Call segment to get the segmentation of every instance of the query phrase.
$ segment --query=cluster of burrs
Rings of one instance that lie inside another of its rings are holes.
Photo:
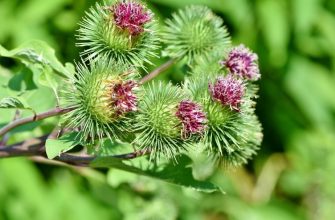
[[[69,126],[78,128],[82,142],[99,146],[99,142],[107,138],[114,140],[126,141],[141,149],[147,150],[154,159],[161,157],[172,158],[200,144],[209,155],[234,165],[242,164],[256,152],[262,138],[261,126],[254,112],[257,87],[254,83],[260,78],[257,55],[243,45],[231,47],[230,38],[221,18],[217,16],[205,6],[191,6],[179,11],[166,21],[163,27],[159,29],[153,13],[142,2],[135,0],[114,0],[101,5],[98,3],[87,12],[80,25],[77,45],[84,48],[82,54],[83,64],[77,64],[77,73],[71,80],[71,85],[64,98],[76,109],[66,115]],[[161,47],[161,56],[167,56],[172,60],[171,64],[178,61],[187,67],[188,71],[185,75],[185,82],[178,85],[154,80],[150,83],[140,79],[140,70],[146,70],[146,65],[151,63],[150,59],[154,56],[159,57],[156,50]]]

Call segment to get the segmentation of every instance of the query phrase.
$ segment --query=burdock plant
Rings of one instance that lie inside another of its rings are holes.
[[[137,1],[131,1],[113,0],[108,2],[98,3],[93,7],[91,7],[80,23],[80,27],[77,34],[78,41],[77,46],[85,48],[81,55],[87,60],[98,59],[102,55],[122,64],[128,64],[138,67],[144,67],[144,63],[151,63],[149,59],[153,56],[156,56],[155,52],[158,43],[156,22],[152,13],[144,4]]]
[[[205,6],[190,6],[178,11],[160,27],[152,11],[142,2],[135,0],[115,0],[98,3],[89,9],[80,23],[77,36],[78,46],[83,48],[82,59],[76,63],[76,71],[71,74],[66,72],[60,99],[61,108],[38,115],[24,122],[39,120],[52,116],[63,114],[59,140],[65,147],[60,148],[56,159],[77,165],[110,166],[137,173],[153,176],[180,184],[200,188],[204,186],[199,183],[180,180],[177,173],[168,171],[158,174],[151,170],[147,172],[139,168],[126,165],[121,161],[147,155],[150,163],[159,168],[161,161],[170,162],[183,175],[190,176],[190,169],[177,167],[183,157],[196,148],[201,148],[200,152],[215,161],[217,165],[236,166],[247,162],[256,152],[262,140],[262,129],[255,113],[255,107],[258,89],[255,82],[260,79],[257,55],[243,45],[232,47],[228,32],[221,19]],[[185,81],[177,84],[155,80],[148,82],[175,63],[180,62],[185,72]],[[142,78],[141,74],[152,61],[151,57],[160,55],[171,58],[167,62]],[[95,149],[93,155],[78,156],[69,155],[64,152],[78,145]],[[117,155],[108,153],[117,151],[119,146],[127,145],[134,149],[132,153]],[[22,123],[16,123],[4,127],[0,132],[0,136]],[[47,141],[47,154],[54,150],[53,141]],[[6,100],[1,106],[16,106]],[[163,47],[159,54],[158,47]],[[105,152],[104,156],[98,152]]]

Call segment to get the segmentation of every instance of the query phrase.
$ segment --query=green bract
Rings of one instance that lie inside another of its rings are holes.
[[[79,33],[77,37],[79,41],[78,46],[84,48],[84,51],[81,53],[85,60],[97,59],[101,56],[105,56],[123,64],[132,65],[144,68],[144,63],[151,63],[149,58],[156,55],[154,51],[158,48],[157,44],[158,40],[155,29],[157,29],[154,18],[144,25],[144,31],[136,36],[131,35],[129,31],[123,30],[116,25],[114,20],[113,13],[108,9],[115,5],[124,1],[113,0],[110,4],[105,3],[103,4],[96,3],[95,7],[91,7],[84,18],[80,23]]]
[[[128,80],[132,80],[136,78],[137,74],[135,70],[130,69],[126,66],[109,62],[103,57],[100,61],[91,61],[89,67],[84,64],[78,64],[77,67],[78,73],[71,79],[70,86],[64,95],[67,104],[75,108],[75,109],[66,115],[66,121],[68,122],[68,126],[80,129],[81,139],[92,143],[97,139],[101,139],[105,137],[112,139],[118,139],[122,138],[127,130],[129,130],[129,121],[126,114],[120,114],[116,109],[113,98],[116,96],[112,89],[116,86]]]
[[[181,137],[182,126],[181,122],[176,115],[178,104],[182,101],[185,96],[180,88],[171,84],[165,84],[161,82],[153,83],[146,87],[145,90],[143,99],[139,103],[139,111],[136,117],[135,130],[138,134],[134,142],[137,145],[141,148],[151,150],[151,157],[158,158],[163,155],[169,158],[173,158],[184,148],[185,142]]]
[[[247,162],[256,151],[262,139],[262,130],[261,125],[254,113],[254,100],[256,91],[253,85],[249,85],[245,94],[239,111],[234,111],[228,106],[223,106],[221,103],[213,101],[208,89],[208,83],[213,81],[217,76],[224,74],[214,74],[207,76],[204,73],[201,77],[197,75],[187,78],[185,85],[196,101],[201,102],[207,117],[208,123],[208,127],[200,143],[205,144],[204,148],[210,156],[215,158],[219,162],[228,165],[236,166]]]
[[[224,70],[220,64],[220,62],[225,55],[224,51],[216,51],[211,54],[211,56],[201,56],[194,59],[194,61],[191,66],[191,70],[193,70],[189,73],[194,77],[201,77],[205,75],[210,76],[215,76],[219,74],[225,74]]]
[[[166,55],[172,57],[183,57],[185,56],[189,64],[194,58],[200,56],[209,56],[214,51],[224,51],[230,44],[230,38],[226,29],[223,25],[223,20],[217,16],[208,8],[204,6],[189,6],[182,10],[180,10],[172,16],[172,19],[168,19],[162,35],[162,40],[167,46],[163,52]]]

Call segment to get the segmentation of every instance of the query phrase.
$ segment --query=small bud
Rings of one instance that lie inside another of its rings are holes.
[[[242,81],[234,78],[230,73],[229,75],[228,75],[224,77],[218,77],[216,81],[213,86],[210,82],[209,85],[209,91],[213,99],[214,100],[218,101],[223,105],[229,105],[231,109],[233,109],[237,111],[240,111],[239,106],[242,101],[242,98],[244,94],[245,88]]]
[[[150,11],[145,9],[141,4],[129,1],[130,2],[121,2],[114,5],[109,8],[109,9],[113,14],[114,21],[117,27],[121,28],[123,30],[127,30],[132,36],[136,36],[140,34],[144,31],[143,25],[148,22],[152,19],[152,15]]]
[[[190,135],[203,132],[205,128],[205,124],[207,120],[205,114],[199,105],[191,101],[187,100],[184,100],[180,102],[176,115],[182,122],[183,126],[183,136],[186,137]]]
[[[258,65],[257,60],[258,62],[258,56],[249,49],[242,44],[236,47],[235,47],[229,52],[228,57],[226,60],[220,62],[220,64],[224,66],[228,69],[230,73],[239,77],[242,78],[255,81],[259,79],[260,78],[260,74]]]
[[[213,52],[225,50],[231,43],[229,35],[223,23],[223,21],[220,17],[215,15],[208,7],[196,5],[188,6],[172,15],[172,19],[168,19],[165,26],[162,30],[161,34],[162,42],[167,45],[163,52],[164,56],[177,57],[184,57],[188,64],[194,63],[195,58],[211,56]]]
[[[132,80],[125,81],[127,82],[115,84],[112,88],[112,104],[115,109],[116,113],[116,114],[121,115],[128,112],[135,111],[137,110],[137,98],[133,90],[138,87],[137,83],[136,82]]]

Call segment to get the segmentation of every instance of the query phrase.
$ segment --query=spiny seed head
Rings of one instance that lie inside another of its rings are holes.
[[[90,103],[86,107],[89,112],[99,121],[103,123],[116,121],[127,113],[132,111],[136,111],[137,102],[137,98],[134,92],[136,85],[135,81],[131,80],[124,80],[120,77],[110,76],[97,76],[96,81],[96,88],[91,87],[88,94],[84,94],[87,103]]]
[[[187,137],[193,134],[198,134],[202,133],[205,129],[205,124],[207,121],[205,113],[202,110],[200,106],[196,103],[189,100],[184,100],[180,102],[180,103],[177,110],[176,115],[182,122],[183,128],[183,137]]]
[[[152,15],[151,11],[145,9],[143,5],[139,3],[131,1],[126,1],[128,2],[120,2],[108,8],[113,14],[114,21],[117,27],[118,27],[123,30],[127,30],[131,36],[136,36],[140,34],[144,31],[144,24],[152,20]]]
[[[226,60],[219,62],[228,69],[230,73],[239,77],[242,78],[255,81],[259,79],[260,78],[260,74],[258,64],[258,56],[249,49],[242,44],[236,47],[235,47],[230,51]]]
[[[193,62],[195,58],[210,56],[215,50],[220,51],[224,51],[230,44],[230,38],[221,18],[217,16],[208,8],[204,6],[199,6],[193,5],[180,10],[172,15],[172,19],[168,19],[164,28],[161,34],[162,40],[167,46],[163,52],[164,55],[172,57],[185,57],[189,64]]]
[[[227,87],[232,87],[229,79],[234,82],[240,82],[235,84],[242,85],[242,79],[237,79],[232,75],[224,77],[218,73],[210,76],[204,74],[200,75],[187,77],[184,85],[189,93],[192,95],[192,99],[201,104],[205,113],[207,118],[206,129],[199,141],[204,151],[218,163],[230,166],[237,166],[247,162],[256,152],[260,143],[262,138],[261,133],[261,126],[254,112],[255,103],[254,98],[254,94],[250,91],[250,85],[257,86],[253,84],[250,84],[244,88],[244,94],[236,99],[243,99],[238,106],[239,111],[232,110],[229,104],[223,105],[219,98],[223,99],[224,103],[229,103],[225,99],[223,94],[229,94]],[[209,85],[210,89],[208,89],[208,80],[214,85]],[[213,92],[217,98],[213,98]],[[218,60],[215,61],[218,65]],[[230,90],[235,91],[235,89]]]
[[[64,97],[67,104],[76,108],[66,115],[67,126],[74,128],[80,128],[81,139],[86,142],[94,143],[98,139],[106,138],[104,137],[121,139],[130,128],[129,122],[132,114],[126,114],[137,110],[137,102],[139,93],[136,81],[138,74],[135,70],[130,69],[126,66],[118,64],[105,58],[101,58],[100,60],[92,61],[88,65],[79,63],[77,66],[77,74],[72,77],[68,88],[65,92]]]
[[[134,90],[139,86],[136,82],[132,80],[127,80],[129,81],[121,82],[119,83],[114,85],[111,89],[112,89],[112,106],[115,110],[116,114],[121,115],[122,115],[128,112],[135,111],[137,110],[137,98],[134,92]]]
[[[108,0],[101,4],[97,3],[88,10],[80,23],[77,37],[78,41],[77,46],[85,48],[81,53],[85,61],[100,59],[100,57],[106,57],[120,63],[145,69],[144,63],[152,64],[149,57],[157,57],[155,50],[158,48],[158,37],[156,33],[157,26],[153,14],[140,3],[136,0],[113,0],[111,5]]]
[[[169,83],[164,83],[160,81],[151,83],[143,88],[143,97],[139,101],[138,109],[134,126],[138,134],[133,142],[134,144],[143,149],[147,149],[151,151],[150,157],[153,159],[159,159],[162,155],[169,159],[174,158],[187,146],[188,141],[182,138],[181,133],[183,127],[181,122],[176,113],[179,103],[183,100],[184,94],[182,89]]]
[[[239,111],[239,106],[242,101],[242,98],[244,94],[245,90],[245,86],[244,86],[242,81],[235,78],[230,74],[226,75],[228,76],[222,77],[221,76],[217,78],[213,86],[213,84],[209,83],[209,91],[213,100],[220,102],[222,105],[226,106],[230,106],[230,108]]]

